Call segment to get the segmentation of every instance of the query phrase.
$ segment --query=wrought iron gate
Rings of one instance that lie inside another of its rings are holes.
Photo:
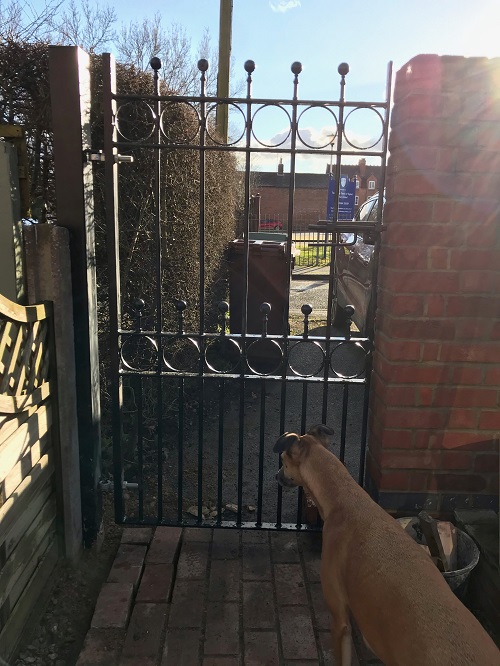
[[[294,233],[295,176],[299,159],[322,156],[334,164],[337,208],[342,160],[366,156],[377,159],[381,167],[380,196],[382,200],[386,161],[391,73],[389,64],[386,99],[381,102],[345,102],[344,91],[348,65],[339,65],[340,95],[337,101],[302,101],[297,97],[301,63],[292,64],[293,92],[291,100],[252,98],[253,61],[245,62],[247,95],[234,99],[206,96],[206,60],[198,61],[201,85],[199,97],[159,95],[158,60],[153,58],[154,88],[152,94],[126,95],[116,91],[113,57],[104,55],[104,141],[107,229],[109,253],[109,304],[115,500],[116,521],[126,523],[292,529],[305,528],[303,493],[283,493],[274,478],[279,462],[271,447],[283,431],[303,431],[321,421],[335,428],[339,447],[335,450],[359,482],[363,483],[372,339],[334,329],[332,319],[336,283],[333,250],[325,290],[324,321],[318,323],[314,309],[306,302],[292,308],[289,301]],[[206,200],[207,155],[227,152],[239,156],[242,198],[239,240],[231,244],[229,286],[231,301],[221,300],[215,311],[207,312],[206,251]],[[198,254],[191,262],[199,285],[195,314],[179,294],[174,302],[164,302],[166,250],[170,227],[162,177],[174,152],[196,160],[197,176],[192,188],[198,207]],[[146,219],[143,234],[136,240],[153,259],[147,296],[129,291],[122,308],[121,282],[125,269],[120,263],[122,205],[119,200],[118,177],[133,157],[136,168],[146,156],[152,166],[149,202],[133,213]],[[251,207],[252,163],[256,156],[290,159],[286,239],[281,243],[256,242],[251,233],[256,224]],[[361,111],[372,113],[380,124],[380,136],[370,147],[358,146],[345,130],[350,117]],[[287,128],[272,143],[257,136],[259,113],[281,113]],[[268,262],[269,293],[256,314],[254,308],[257,246],[260,261]],[[372,231],[377,238],[381,228],[381,204],[376,222],[369,223],[339,222],[328,247],[338,245],[341,231]],[[224,141],[215,133],[212,117],[224,108],[241,128]],[[313,140],[306,126],[308,115],[326,114],[332,132],[321,140]],[[183,132],[169,122],[174,109],[191,116],[193,131]]]

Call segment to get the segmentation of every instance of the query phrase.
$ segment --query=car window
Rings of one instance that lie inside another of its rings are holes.
[[[368,221],[376,221],[377,219],[378,205],[378,200],[376,199],[373,206],[369,212],[369,213],[366,219]]]
[[[355,221],[366,221],[369,217],[372,208],[377,201],[376,199],[372,200],[367,200],[359,209],[355,217]]]

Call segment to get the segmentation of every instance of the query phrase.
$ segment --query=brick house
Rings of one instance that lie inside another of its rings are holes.
[[[314,223],[326,217],[327,200],[330,166],[328,163],[325,174],[311,173],[296,173],[295,184],[294,212],[297,225]],[[283,166],[280,162],[277,172],[252,172],[252,196],[260,195],[260,220],[272,219],[281,220],[285,225],[288,215],[288,210],[290,175],[284,172]],[[380,175],[380,166],[367,165],[365,159],[360,159],[358,164],[342,165],[342,175],[346,175],[357,183],[355,199],[356,207],[362,204],[366,199],[377,191]],[[336,165],[332,165],[333,173]]]

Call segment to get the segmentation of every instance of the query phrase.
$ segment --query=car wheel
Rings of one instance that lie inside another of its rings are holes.
[[[274,230],[280,230],[282,228],[281,225],[278,224],[274,226]]]

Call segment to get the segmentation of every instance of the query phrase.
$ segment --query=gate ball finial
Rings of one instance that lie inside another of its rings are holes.
[[[155,56],[151,58],[149,63],[152,69],[156,72],[160,69],[161,69],[162,65],[160,58],[159,58]]]
[[[338,67],[338,72],[341,76],[345,76],[348,74],[349,70],[349,65],[346,63],[340,63]]]
[[[200,72],[205,72],[208,70],[209,66],[208,60],[207,60],[203,58],[198,61],[197,66]]]

